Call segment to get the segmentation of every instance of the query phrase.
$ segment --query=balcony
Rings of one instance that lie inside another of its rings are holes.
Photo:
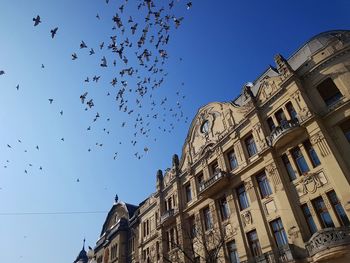
[[[169,219],[173,219],[175,218],[174,213],[175,215],[175,211],[174,209],[170,209],[166,211],[161,215],[161,224],[163,224],[167,221],[172,221]]]
[[[302,134],[304,130],[303,129],[299,124],[299,120],[295,118],[296,119],[282,121],[281,125],[280,125],[273,129],[271,133],[267,138],[268,145],[274,147],[278,147],[283,145],[296,138]]]
[[[259,263],[281,263],[294,262],[296,261],[292,248],[288,244],[284,246],[264,253],[259,256],[254,257],[253,259],[249,259],[241,262],[242,263],[252,263],[250,262]]]
[[[306,242],[306,248],[309,254],[312,258],[313,262],[317,262],[346,256],[345,253],[350,259],[350,227],[340,227],[338,228],[326,228],[314,233],[308,242]],[[348,263],[349,261],[344,260]]]
[[[224,187],[224,185],[228,182],[229,176],[229,174],[225,173],[222,171],[217,171],[214,175],[207,180],[202,183],[199,187],[199,194],[203,196],[207,197],[215,193]]]

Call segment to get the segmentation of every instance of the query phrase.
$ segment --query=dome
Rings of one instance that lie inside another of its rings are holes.
[[[323,32],[313,37],[308,41],[299,49],[288,59],[288,62],[294,70],[298,69],[307,59],[316,53],[320,50],[324,48],[331,42],[335,40],[338,40],[344,37],[349,37],[350,35],[350,31],[348,30],[331,30],[333,31],[329,31]]]

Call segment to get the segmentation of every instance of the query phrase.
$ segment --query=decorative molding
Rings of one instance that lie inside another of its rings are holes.
[[[324,157],[330,154],[330,149],[322,132],[320,131],[312,136],[311,136],[310,140],[313,145],[317,145],[321,153],[322,157]]]
[[[311,111],[306,107],[303,107],[298,113],[298,117],[300,121],[301,122],[302,122],[310,118],[312,115]]]
[[[277,168],[275,162],[271,163],[264,168],[266,169],[268,176],[273,180],[271,180],[274,186],[274,191],[281,190],[283,189]]]
[[[247,226],[252,224],[253,222],[252,215],[250,211],[245,211],[241,213],[242,223],[243,221],[244,226]]]
[[[328,181],[323,171],[320,171],[322,172],[309,174],[301,178],[298,185],[296,185],[296,189],[299,196],[302,196],[306,194],[312,194],[316,192],[318,188],[320,188],[324,185],[328,183]]]

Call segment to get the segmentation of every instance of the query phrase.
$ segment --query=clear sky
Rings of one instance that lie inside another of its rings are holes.
[[[154,91],[155,108],[151,113],[163,116],[151,120],[149,136],[133,136],[137,111],[143,117],[151,108],[151,99],[145,99],[142,103],[143,108],[138,109],[134,99],[128,101],[129,110],[136,109],[131,115],[118,111],[118,105],[115,101],[115,89],[111,89],[110,81],[119,71],[113,71],[109,50],[99,50],[98,45],[103,41],[108,42],[110,36],[117,33],[111,30],[112,17],[122,4],[122,0],[111,0],[108,6],[104,0],[0,0],[0,69],[6,72],[0,76],[0,135],[0,240],[1,262],[18,262],[53,263],[72,262],[81,248],[84,236],[88,245],[93,246],[98,238],[107,212],[113,203],[115,193],[123,201],[137,205],[155,190],[155,174],[158,169],[165,169],[170,166],[173,153],[181,154],[181,149],[187,134],[190,121],[201,106],[213,101],[229,101],[237,96],[245,82],[253,81],[272,63],[275,53],[280,53],[287,58],[310,38],[321,32],[336,29],[350,29],[350,2],[346,0],[324,1],[268,1],[194,0],[191,10],[186,10],[186,0],[175,1],[177,17],[185,17],[178,29],[171,31],[168,47],[169,60],[165,66],[168,73],[161,88]],[[86,90],[97,105],[91,110],[85,111],[78,97]],[[126,6],[134,4],[136,0],[129,0],[125,6],[124,15],[140,19],[144,17],[143,13]],[[178,101],[185,116],[179,122],[171,114],[168,109],[177,107]],[[88,56],[88,49],[79,50],[81,39],[96,51],[96,55]],[[39,14],[43,21],[39,26],[34,28],[32,18]],[[85,77],[101,76],[99,83],[84,82]],[[105,69],[99,66],[103,54],[108,59],[109,67]],[[50,29],[59,28],[54,39],[50,38]],[[78,59],[72,62],[71,57],[72,52],[77,52]],[[158,104],[166,97],[165,110]],[[97,111],[101,116],[97,121],[92,122]],[[113,93],[110,97],[106,96],[107,91]],[[137,139],[134,147],[130,141]],[[50,98],[54,99],[53,104],[48,103]],[[161,0],[165,5],[169,0]],[[95,17],[98,12],[100,20]],[[186,115],[190,120],[185,122]]]

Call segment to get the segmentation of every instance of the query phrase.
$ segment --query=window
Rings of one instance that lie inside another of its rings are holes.
[[[222,220],[224,221],[228,219],[230,215],[230,212],[228,203],[226,197],[224,197],[219,200],[220,212]]]
[[[230,263],[239,263],[239,257],[237,252],[237,248],[235,242],[236,241],[231,241],[227,243],[227,247]]]
[[[291,164],[287,155],[285,154],[283,154],[282,157],[281,157],[288,174],[291,181],[295,180],[296,179],[296,175],[294,170]]]
[[[231,171],[232,170],[234,170],[237,166],[238,168],[238,164],[235,152],[233,150],[229,152],[227,156],[228,156],[229,163]]]
[[[297,119],[297,114],[291,102],[289,102],[285,105],[289,115],[291,119]]]
[[[189,184],[188,183],[185,187],[186,197],[186,201],[189,202],[192,200],[192,196],[191,185]]]
[[[271,132],[276,128],[276,127],[272,118],[270,116],[267,120],[267,123]]]
[[[298,170],[300,174],[303,174],[309,171],[309,168],[305,160],[304,156],[303,156],[299,147],[295,147],[295,148],[291,150],[291,153],[293,158],[297,165]]]
[[[301,207],[302,210],[306,221],[309,229],[311,233],[312,234],[316,232],[317,232],[317,228],[312,216],[310,212],[309,208],[307,204],[303,204]]]
[[[327,195],[329,200],[332,205],[333,209],[334,210],[341,225],[345,226],[349,226],[350,224],[349,220],[338,198],[334,190],[333,190],[327,193]]]
[[[240,208],[242,210],[243,210],[249,207],[249,204],[247,194],[245,188],[244,184],[243,186],[242,184],[241,186],[237,188],[237,192]]]
[[[254,139],[252,135],[249,136],[245,139],[245,143],[247,150],[249,158],[250,157],[256,154],[257,152],[256,144],[255,143]]]
[[[171,248],[175,248],[177,243],[176,241],[176,237],[175,228],[171,228],[170,231],[170,246]]]
[[[305,148],[312,163],[313,167],[315,167],[321,164],[321,163],[318,157],[316,152],[311,144],[309,140],[307,140],[303,143]]]
[[[316,211],[317,215],[321,222],[322,227],[334,227],[334,224],[328,211],[322,198],[323,197],[318,197],[312,201],[314,207]]]
[[[209,207],[207,207],[203,209],[204,222],[205,230],[209,230],[212,229],[213,225],[212,224],[212,220],[210,211]]]
[[[247,233],[248,243],[249,241],[249,246],[254,257],[261,255],[262,253],[260,245],[256,231],[257,230],[253,230],[253,231]]]
[[[204,179],[203,173],[200,173],[197,177],[198,186],[200,187],[203,183]]]
[[[342,97],[342,94],[334,83],[332,79],[328,78],[319,85],[318,85],[317,89],[319,92],[319,93],[327,106],[330,106],[334,104],[339,101]]]
[[[200,256],[196,256],[194,259],[194,263],[200,263]]]
[[[269,184],[266,174],[264,172],[260,174],[256,177],[257,179],[257,180],[262,198],[264,198],[272,194],[272,191]]]
[[[345,121],[341,126],[340,126],[348,142],[350,143],[350,120]]]
[[[115,259],[117,256],[117,244],[116,244],[112,246],[111,249],[111,260]]]
[[[207,120],[205,121],[204,121],[200,129],[202,133],[203,133],[207,134],[209,131],[209,121]]]
[[[283,124],[286,120],[285,114],[284,113],[282,109],[281,109],[279,110],[275,113],[275,115],[276,119],[279,125],[283,125]]]
[[[211,174],[214,175],[218,173],[219,169],[218,163],[215,161],[211,166]]]
[[[190,217],[188,221],[189,223],[189,232],[190,238],[192,238],[196,237],[197,233],[196,228],[195,219],[193,215],[192,217]]]
[[[283,226],[282,222],[280,218],[277,219],[270,222],[272,223],[270,223],[275,239],[276,243],[278,247],[282,247],[288,244],[288,241],[286,233]]]
[[[97,263],[102,263],[103,259],[102,256],[99,256],[97,259]]]

